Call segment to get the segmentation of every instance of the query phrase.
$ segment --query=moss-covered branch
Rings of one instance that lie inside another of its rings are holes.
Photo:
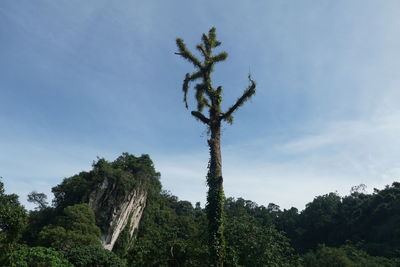
[[[226,121],[231,124],[233,121],[233,116],[232,118],[233,113],[247,101],[255,94],[256,90],[256,84],[254,80],[252,80],[250,74],[248,78],[250,82],[250,85],[247,87],[242,96],[237,99],[236,103],[229,108],[227,112],[222,114],[221,117],[221,119]]]

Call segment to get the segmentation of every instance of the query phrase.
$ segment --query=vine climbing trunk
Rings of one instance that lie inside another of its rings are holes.
[[[182,88],[184,95],[184,99],[185,107],[188,108],[187,95],[190,83],[197,80],[201,81],[194,86],[196,92],[197,108],[190,113],[198,120],[206,125],[210,135],[208,142],[210,153],[210,158],[208,168],[207,179],[208,191],[206,208],[208,220],[209,236],[210,265],[216,267],[223,267],[225,257],[224,224],[224,202],[225,198],[223,190],[222,164],[221,151],[221,122],[224,121],[230,124],[233,122],[233,113],[255,94],[256,85],[249,74],[250,85],[245,90],[242,96],[225,112],[221,112],[222,90],[222,86],[214,88],[211,81],[211,74],[216,63],[223,61],[227,58],[228,54],[223,52],[213,55],[212,50],[222,44],[216,38],[216,28],[211,28],[208,33],[202,35],[202,42],[195,47],[203,55],[204,61],[200,60],[188,50],[183,40],[179,38],[176,39],[176,43],[179,50],[176,54],[181,56],[194,65],[196,71],[192,73],[186,73]],[[209,112],[209,117],[206,117],[202,112],[205,107]]]
[[[222,165],[222,161],[220,144],[221,128],[221,122],[218,116],[210,121],[210,127],[211,135],[208,141],[210,152],[210,157],[209,168],[207,178],[208,189],[207,204],[206,208],[209,224],[209,246],[211,261],[214,266],[222,267],[225,254],[225,242],[223,234],[224,226],[224,200],[225,198],[223,188]]]

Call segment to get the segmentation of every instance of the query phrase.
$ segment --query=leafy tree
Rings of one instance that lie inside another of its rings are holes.
[[[30,202],[35,204],[38,206],[34,209],[38,209],[40,210],[45,208],[48,206],[47,197],[48,196],[43,193],[39,193],[35,191],[33,191],[29,194],[28,195],[28,202]]]
[[[382,257],[376,257],[368,255],[365,251],[360,250],[353,246],[349,245],[345,245],[341,247],[337,248],[331,247],[327,247],[321,244],[315,251],[311,251],[304,255],[303,260],[304,260],[303,265],[306,267],[332,267],[394,267],[399,266],[400,262],[399,259],[389,259]]]
[[[79,267],[96,267],[100,266],[115,267],[122,267],[126,266],[124,262],[117,256],[113,253],[101,247],[97,246],[79,246],[72,248],[65,252],[66,257],[74,266]]]
[[[338,217],[341,204],[341,197],[335,193],[330,193],[325,195],[316,197],[312,202],[307,204],[305,210],[301,214],[300,219],[304,232],[302,237],[303,243],[302,245],[303,249],[312,248],[317,244],[325,243],[331,245],[337,245],[338,243],[335,237],[335,231],[338,224]]]
[[[368,187],[364,184],[359,184],[359,185],[351,187],[350,193],[353,195],[354,194],[365,194],[366,192],[366,188]]]
[[[361,237],[364,242],[364,247],[369,254],[373,255],[391,257],[400,257],[400,182],[394,182],[391,186],[387,186],[382,190],[375,189],[373,195],[367,198],[363,197],[362,209],[357,221],[356,222],[362,230]]]
[[[30,246],[40,246],[39,241],[39,234],[45,226],[56,223],[56,218],[62,214],[62,210],[58,210],[53,207],[47,207],[43,209],[38,209],[30,211],[28,215],[28,222],[27,226],[24,231],[22,237],[22,241],[26,244]]]
[[[26,211],[23,206],[19,203],[18,196],[14,194],[5,194],[4,185],[0,179],[0,265],[6,254],[14,249],[18,246],[17,243],[21,236],[26,225],[27,219],[27,215]]]
[[[188,201],[180,201],[175,197],[165,192],[154,198],[150,199],[140,226],[137,238],[128,255],[130,266],[210,266],[209,255],[207,248],[207,220],[205,210],[200,207],[199,202],[194,209]],[[230,266],[296,266],[298,259],[283,232],[278,231],[271,225],[264,225],[260,215],[261,209],[253,202],[247,200],[228,198],[225,205],[226,223],[225,237],[226,241],[226,254],[223,265]]]
[[[62,250],[68,250],[76,246],[83,246],[94,245],[101,246],[99,238],[100,230],[96,225],[93,211],[88,206],[86,203],[65,207],[64,211],[64,215],[57,218],[54,225],[45,226],[39,235],[40,242],[42,245]]]
[[[324,244],[328,246],[337,247],[346,244],[346,241],[350,241],[354,244],[358,244],[359,248],[365,251],[372,256],[382,256],[390,258],[400,258],[400,183],[394,182],[391,186],[387,186],[382,190],[375,189],[373,194],[366,194],[364,185],[353,187],[349,196],[341,197],[335,193],[331,193],[321,196],[315,197],[313,201],[307,204],[305,210],[299,213],[294,208],[278,213],[277,217],[273,218],[273,222],[278,229],[286,232],[292,243],[298,252],[305,252],[310,249],[314,249],[320,244]],[[258,218],[264,215],[257,215]]]
[[[175,197],[164,191],[162,194],[153,196],[148,200],[148,204],[143,218],[140,225],[137,238],[132,248],[128,254],[128,261],[130,266],[209,266],[206,242],[206,226],[205,215],[202,210],[195,210],[188,201],[180,201]]]
[[[153,163],[149,156],[145,154],[138,157],[136,157],[128,153],[124,153],[113,162],[109,162],[101,158],[94,162],[92,171],[88,172],[82,172],[69,178],[64,179],[63,182],[52,189],[55,197],[53,200],[56,208],[61,209],[76,204],[88,202],[89,195],[97,185],[106,178],[116,182],[116,186],[115,191],[121,195],[125,194],[134,188],[139,185],[143,190],[147,190],[149,194],[158,193],[161,187],[159,180],[160,174],[155,171]]]
[[[176,43],[179,50],[178,54],[194,65],[196,71],[192,73],[187,73],[183,82],[184,101],[186,108],[188,108],[187,95],[190,83],[199,80],[201,81],[194,86],[196,93],[197,109],[191,112],[196,119],[205,124],[210,135],[208,142],[210,153],[207,178],[208,192],[206,209],[209,222],[209,243],[212,265],[219,266],[223,266],[225,244],[223,235],[224,227],[224,217],[223,213],[224,201],[221,153],[220,145],[221,127],[221,122],[225,121],[229,123],[233,122],[233,113],[248,100],[253,96],[256,91],[256,85],[249,75],[250,84],[241,97],[238,98],[235,104],[230,107],[227,111],[223,112],[221,108],[223,86],[214,87],[212,83],[211,75],[214,69],[214,65],[219,62],[224,61],[228,55],[226,52],[221,52],[215,55],[212,54],[212,50],[222,44],[216,38],[216,28],[211,28],[207,34],[202,34],[202,43],[198,44],[196,48],[204,59],[202,62],[188,50],[183,40],[179,38],[176,39]],[[208,109],[208,117],[202,113],[204,108]]]
[[[294,254],[293,250],[290,246],[289,239],[285,238],[284,233],[278,231],[272,226],[263,227],[255,218],[248,215],[228,218],[226,228],[226,235],[228,250],[236,256],[236,266],[296,266],[297,262],[297,258]],[[231,263],[226,265],[231,265],[234,260],[230,259]]]
[[[24,247],[11,253],[9,257],[9,261],[6,266],[15,267],[73,267],[73,265],[66,259],[62,253],[57,251],[52,248],[38,247]]]
[[[299,241],[299,235],[301,234],[301,230],[298,228],[300,215],[297,208],[291,207],[293,208],[287,209],[289,210],[285,209],[283,211],[279,212],[278,216],[274,218],[274,224],[276,228],[286,233],[287,236],[291,239],[291,243],[293,247],[297,247],[299,246],[295,243]]]

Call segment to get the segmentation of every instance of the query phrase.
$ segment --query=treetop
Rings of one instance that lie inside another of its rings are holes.
[[[216,32],[216,28],[212,27],[208,32],[208,34],[203,34],[201,40],[202,42],[195,47],[200,53],[203,58],[202,61],[194,55],[186,46],[182,38],[178,38],[175,40],[179,51],[174,54],[179,55],[191,63],[192,63],[196,70],[191,73],[186,73],[183,83],[182,88],[184,95],[184,99],[183,100],[186,108],[188,109],[187,95],[189,90],[190,83],[195,81],[200,80],[197,84],[193,86],[197,103],[197,110],[192,111],[191,114],[198,120],[208,125],[216,121],[221,121],[223,120],[231,124],[233,121],[233,113],[256,93],[256,84],[249,74],[248,76],[250,84],[244,91],[234,104],[228,108],[226,112],[222,112],[221,109],[222,95],[223,87],[221,86],[214,88],[212,84],[211,75],[214,69],[214,65],[225,60],[228,56],[227,52],[221,52],[213,56],[212,49],[221,45],[221,42],[217,40]],[[202,112],[205,107],[207,107],[210,115],[209,117],[203,114]]]

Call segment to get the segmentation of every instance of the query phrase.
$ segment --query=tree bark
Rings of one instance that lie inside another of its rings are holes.
[[[209,169],[207,177],[208,190],[207,203],[207,213],[209,221],[209,236],[211,260],[212,266],[219,267],[223,266],[223,264],[225,253],[225,243],[223,234],[224,222],[224,200],[225,198],[223,190],[222,163],[220,144],[221,128],[221,121],[218,116],[212,116],[215,117],[211,120],[210,125],[211,136],[208,141],[210,152],[210,156]]]
[[[222,164],[220,143],[221,135],[221,120],[225,121],[231,124],[233,119],[232,114],[241,106],[254,95],[255,91],[256,85],[249,75],[250,84],[241,97],[237,99],[236,103],[228,109],[225,113],[221,112],[222,90],[221,85],[215,89],[212,87],[211,74],[213,71],[214,64],[225,60],[228,55],[225,51],[213,56],[212,49],[217,47],[222,43],[216,40],[215,27],[210,29],[208,34],[203,34],[202,39],[203,43],[196,46],[204,58],[203,62],[196,58],[187,48],[183,40],[179,38],[175,39],[179,50],[176,54],[181,56],[193,64],[197,71],[193,73],[187,73],[183,82],[182,89],[184,93],[184,99],[185,107],[188,108],[187,95],[190,83],[199,79],[203,80],[194,87],[196,92],[197,110],[190,112],[194,117],[206,125],[211,135],[208,141],[210,152],[210,159],[208,167],[207,179],[208,191],[206,208],[209,226],[209,247],[211,260],[210,265],[216,267],[223,267],[225,256],[225,243],[223,234],[224,228],[224,204],[225,198],[223,190]],[[208,118],[201,113],[204,107],[208,108],[209,114]]]

